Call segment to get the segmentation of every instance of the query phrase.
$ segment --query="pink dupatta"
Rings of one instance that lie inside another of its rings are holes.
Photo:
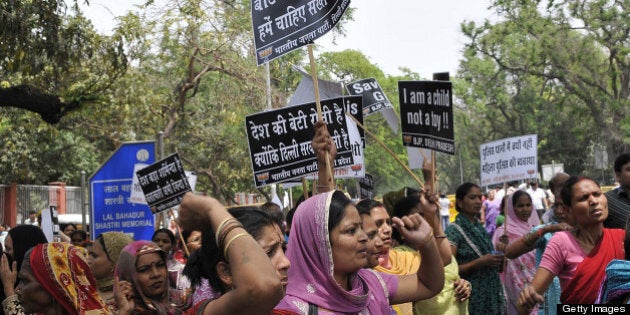
[[[367,310],[372,314],[389,314],[389,304],[388,297],[394,292],[386,292],[386,286],[382,279],[387,279],[388,275],[381,275],[369,270],[361,269],[353,277],[351,291],[346,291],[336,282],[333,276],[334,268],[328,226],[329,210],[334,191],[316,195],[308,199],[299,206],[294,216],[286,253],[287,258],[291,261],[291,267],[288,272],[289,279],[285,297],[275,309],[289,310],[302,314],[307,314],[311,305],[336,314],[354,314]]]

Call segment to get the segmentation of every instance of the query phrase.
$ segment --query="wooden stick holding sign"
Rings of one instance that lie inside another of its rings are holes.
[[[373,139],[377,141],[377,143],[399,163],[412,177],[417,183],[421,189],[424,187],[423,183],[420,179],[406,164],[402,162],[398,156],[393,152],[379,139],[362,125],[360,122],[350,115],[346,115],[349,117],[361,128]]]
[[[427,159],[428,159],[423,149],[418,149],[420,152],[423,158],[423,166],[422,170],[425,180],[425,182],[427,177],[429,177],[430,193],[433,194],[435,193],[435,188],[437,184],[436,171],[436,160],[435,151],[431,151],[431,158],[430,162],[431,164],[428,170],[424,167],[426,164]],[[425,173],[428,172],[429,174]]]
[[[318,117],[318,121],[323,121],[323,117],[322,112],[320,100],[319,91],[317,72],[316,65],[314,57],[313,48],[312,49],[313,44],[309,44],[308,47],[309,58],[311,71],[311,76],[313,81],[315,101]],[[333,178],[332,166],[331,166],[328,153],[326,153],[326,169],[328,173],[328,181],[324,183],[317,184],[323,186],[327,185],[329,190],[334,187]]]
[[[170,219],[175,222],[176,226],[179,236],[181,243],[182,241],[184,251],[186,255],[186,257],[190,257],[190,252],[187,246],[187,244],[181,232],[182,232],[182,230],[177,222],[172,209],[169,209],[168,214],[169,212]]]

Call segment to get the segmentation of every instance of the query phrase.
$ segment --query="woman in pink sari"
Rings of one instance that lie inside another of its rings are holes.
[[[544,302],[543,294],[551,283],[554,276],[559,276],[561,287],[561,303],[566,304],[593,304],[596,300],[599,288],[605,276],[605,266],[614,259],[625,259],[624,243],[625,231],[620,229],[610,229],[604,228],[603,223],[608,216],[608,205],[607,200],[600,187],[594,180],[584,177],[571,176],[566,182],[561,192],[562,201],[567,208],[568,216],[574,220],[574,230],[557,232],[553,235],[544,253],[539,267],[530,286],[525,287],[522,291],[518,303],[520,313],[526,313],[540,303]]]
[[[394,226],[421,252],[423,263],[417,273],[412,275],[400,276],[379,273],[369,269],[364,269],[367,263],[367,236],[362,230],[360,217],[356,208],[346,196],[339,190],[313,196],[299,206],[294,217],[286,255],[291,262],[285,297],[276,308],[293,311],[299,314],[391,314],[390,304],[397,304],[430,298],[440,292],[444,284],[444,272],[440,256],[430,226],[420,215],[416,214],[401,218],[393,218]]]
[[[507,197],[506,208],[506,223],[498,228],[493,236],[492,241],[496,249],[503,251],[506,244],[500,241],[501,236],[506,235],[509,243],[521,241],[522,236],[529,232],[531,228],[540,224],[539,218],[533,206],[531,197],[525,190],[518,190]],[[513,259],[509,259],[503,275],[503,281],[507,297],[508,305],[508,314],[517,314],[517,303],[521,290],[532,281],[536,268],[535,252],[531,251]],[[537,312],[537,308],[533,308],[530,313],[534,314]]]

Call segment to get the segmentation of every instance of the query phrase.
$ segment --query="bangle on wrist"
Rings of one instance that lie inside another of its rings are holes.
[[[234,220],[234,218],[233,217],[229,217],[225,219],[218,225],[218,226],[215,232],[215,241],[217,242],[217,246],[219,246],[219,237],[223,228],[230,220]]]
[[[437,239],[445,239],[448,237],[445,235],[435,235],[434,238]]]
[[[222,248],[225,243],[225,240],[227,236],[230,232],[236,228],[243,228],[243,225],[239,222],[235,220],[235,221],[225,226],[220,237],[217,241],[217,244],[218,248]]]
[[[224,257],[228,263],[229,261],[227,254],[228,256],[228,250],[233,241],[240,237],[245,236],[250,234],[246,232],[242,232],[232,237],[226,244],[224,248]]]
[[[418,249],[425,247],[428,243],[432,241],[432,239],[434,236],[433,230],[431,230],[429,234],[421,241],[420,246],[418,246]]]
[[[528,233],[524,235],[521,239],[524,244],[528,247],[531,247],[532,244],[530,242],[530,234],[532,233]]]

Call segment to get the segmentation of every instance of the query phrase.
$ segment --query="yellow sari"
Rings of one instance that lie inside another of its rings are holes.
[[[396,249],[391,249],[388,255],[389,265],[391,266],[390,270],[379,265],[374,268],[377,271],[389,274],[398,275],[404,275],[415,274],[419,268],[421,260],[420,254],[416,251],[407,251]],[[412,303],[403,303],[405,304],[392,305],[392,309],[396,312],[397,315],[409,315],[413,314]]]
[[[413,313],[414,315],[433,314],[456,315],[468,315],[468,299],[462,302],[458,301],[455,295],[455,291],[454,282],[460,278],[458,273],[459,269],[458,264],[454,256],[452,256],[450,264],[444,267],[445,275],[445,284],[443,290],[437,295],[429,299],[418,301],[413,304],[414,309]]]

